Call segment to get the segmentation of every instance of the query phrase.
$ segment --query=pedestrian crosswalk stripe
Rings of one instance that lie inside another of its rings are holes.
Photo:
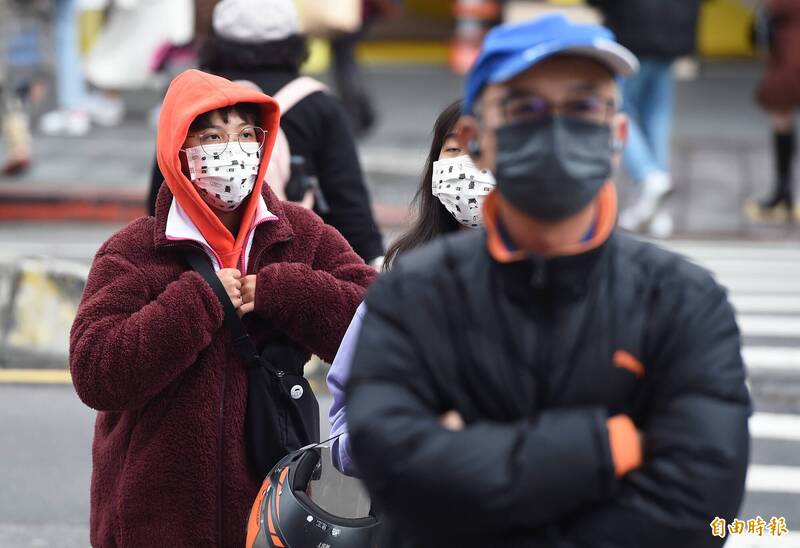
[[[692,260],[715,261],[769,260],[778,260],[790,263],[800,261],[800,244],[793,247],[782,247],[766,246],[762,248],[754,247],[737,247],[725,246],[716,248],[702,247],[698,246],[694,247],[680,246],[681,247],[667,246],[671,250]]]
[[[749,248],[756,249],[779,249],[796,250],[800,251],[800,247],[795,242],[776,240],[757,241],[746,239],[722,239],[718,240],[700,239],[683,239],[677,238],[666,241],[666,245],[670,247],[681,248],[732,249],[745,249]],[[649,240],[659,243],[663,240]]]
[[[794,313],[800,315],[800,295],[759,295],[734,293],[729,296],[731,302],[738,314],[771,313]],[[797,278],[800,280],[800,273]]]
[[[673,251],[691,258],[698,258],[704,260],[750,260],[756,258],[762,258],[772,260],[793,261],[800,261],[800,247],[797,243],[755,242],[738,242],[734,241],[714,242],[703,242],[671,241],[666,243],[655,242],[657,245],[661,245]]]
[[[746,485],[747,492],[763,492],[800,494],[800,467],[763,465],[750,465],[748,469]]]
[[[744,249],[740,250],[732,249],[699,251],[689,250],[676,250],[672,250],[694,262],[701,264],[727,263],[737,261],[742,261],[757,264],[763,261],[771,261],[780,262],[784,265],[792,266],[800,263],[800,250],[748,250]]]
[[[783,337],[785,338],[796,337],[800,338],[800,316],[784,316],[768,315],[740,314],[737,318],[738,323],[743,336],[748,337]]]
[[[715,272],[722,276],[729,274],[746,274],[750,275],[755,274],[765,274],[780,277],[786,277],[795,276],[800,274],[800,260],[791,262],[771,259],[745,260],[739,259],[732,259],[728,260],[720,259],[702,259],[695,262],[708,269]]]
[[[733,294],[756,294],[773,295],[784,294],[800,296],[800,278],[794,278],[782,279],[764,276],[741,277],[721,277],[717,276],[717,282],[726,288]]]
[[[753,438],[794,441],[800,441],[800,415],[788,414],[760,413],[755,413],[749,420],[750,433]],[[800,457],[797,462],[800,464]]]
[[[783,534],[779,536],[769,534],[769,530],[765,529],[763,537],[756,534],[728,535],[727,534],[725,548],[758,548],[775,546],[781,548],[800,548],[800,534],[791,531],[787,534]],[[742,520],[754,519],[754,516],[739,516]],[[769,520],[771,516],[762,516],[763,519]]]
[[[745,363],[749,369],[780,369],[796,371],[800,371],[800,347],[779,347],[757,346],[745,346],[742,350],[742,355]]]

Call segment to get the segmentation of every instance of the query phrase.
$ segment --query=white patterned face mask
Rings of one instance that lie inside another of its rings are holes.
[[[437,197],[453,217],[465,226],[474,228],[482,225],[481,209],[484,199],[494,188],[496,184],[493,175],[487,170],[478,169],[467,154],[434,162],[432,188],[433,195]]]
[[[249,196],[254,187],[261,159],[261,150],[247,153],[238,146],[230,146],[227,142],[213,145],[197,146],[185,149],[190,177],[205,202],[212,207],[224,211],[233,211]]]

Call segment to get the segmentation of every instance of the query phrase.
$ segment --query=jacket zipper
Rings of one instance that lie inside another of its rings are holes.
[[[226,388],[227,370],[227,363],[223,367],[220,397],[219,422],[218,462],[218,540],[219,538],[218,546],[222,547],[224,538],[223,517],[224,512],[223,497],[224,473],[224,465],[223,461],[224,455],[224,434],[225,430],[224,417],[225,392]]]
[[[241,271],[243,275],[247,275],[247,270],[245,262],[248,253],[247,249],[248,245],[252,245],[251,240],[252,235],[256,228],[262,224],[273,221],[278,219],[275,217],[266,217],[255,223],[253,225],[248,232],[247,236],[245,239],[244,248],[241,255],[240,261]],[[261,253],[259,251],[259,258]]]
[[[547,262],[545,259],[533,258],[531,260],[533,264],[533,271],[530,277],[530,283],[534,288],[539,289],[543,288],[548,283],[547,268]]]
[[[222,367],[222,377],[220,395],[220,402],[218,424],[219,435],[218,440],[218,477],[217,494],[218,546],[223,546],[224,533],[223,520],[224,511],[223,498],[224,472],[223,457],[224,459],[224,412],[225,396],[227,377],[227,363]],[[205,251],[205,246],[195,240],[187,239],[180,240],[171,240],[171,242],[184,242],[182,243],[171,243],[163,245],[162,248],[179,247],[193,247]],[[215,252],[211,249],[220,265],[222,264]]]
[[[224,419],[224,414],[225,394],[227,378],[227,364],[222,369],[222,379],[220,397],[219,417],[218,424],[219,433],[218,448],[218,477],[217,496],[218,545],[223,547],[224,533],[224,528],[223,524],[224,516],[223,494],[224,480],[224,430],[225,426]],[[241,262],[242,272],[245,272],[245,257],[247,253],[247,248],[252,234],[256,227],[263,223],[275,220],[274,218],[266,218],[254,224],[251,228],[245,240],[245,248],[242,253]],[[207,247],[215,256],[219,265],[223,266],[219,257],[213,249],[207,246],[203,246],[201,242],[189,239],[182,240],[170,240],[173,242],[194,242],[184,244],[194,247],[200,247],[205,251]],[[163,247],[179,247],[183,244],[178,243],[167,244]],[[264,250],[263,249],[258,252],[259,257]]]

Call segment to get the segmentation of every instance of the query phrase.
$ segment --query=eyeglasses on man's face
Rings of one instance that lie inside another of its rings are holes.
[[[594,94],[568,98],[556,104],[540,96],[533,94],[513,94],[497,101],[505,124],[513,124],[534,121],[540,121],[555,116],[595,123],[610,123],[611,119],[616,112],[616,105],[614,100]]]

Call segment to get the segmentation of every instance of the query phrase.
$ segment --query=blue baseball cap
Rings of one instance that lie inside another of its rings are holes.
[[[639,62],[633,53],[615,41],[615,35],[607,28],[598,25],[573,23],[560,13],[554,13],[521,23],[500,25],[486,35],[478,58],[467,76],[463,108],[465,113],[472,113],[475,101],[486,85],[505,82],[509,80],[547,58],[559,54],[577,55],[597,60],[605,65],[617,76],[627,76],[638,71]]]

